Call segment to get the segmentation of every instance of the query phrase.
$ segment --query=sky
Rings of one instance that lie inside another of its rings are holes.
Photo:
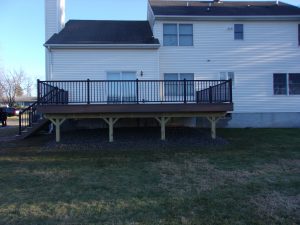
[[[43,44],[45,41],[45,31],[44,0],[0,0],[0,69],[11,70],[16,70],[23,69],[33,79],[45,80],[45,51]],[[66,0],[66,22],[70,19],[127,20],[146,20],[147,10],[147,0]],[[300,6],[300,0],[282,0],[280,1]]]

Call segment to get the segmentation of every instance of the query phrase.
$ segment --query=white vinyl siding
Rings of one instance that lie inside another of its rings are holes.
[[[195,80],[199,80],[220,79],[220,72],[231,71],[235,73],[235,87],[233,91],[234,112],[244,113],[277,112],[300,112],[300,95],[280,96],[274,95],[273,86],[273,73],[299,73],[300,69],[300,51],[297,34],[299,22],[286,21],[266,22],[260,21],[246,22],[237,21],[233,22],[227,21],[193,21],[193,27],[194,35],[193,47],[183,46],[179,48],[162,47],[159,49],[160,75],[162,80],[165,73],[194,73]],[[244,24],[244,35],[246,38],[240,42],[233,39],[234,32],[233,28],[234,24]],[[154,28],[154,35],[163,44],[163,24],[167,21],[156,21]],[[174,23],[180,23],[180,21],[174,21]]]
[[[136,79],[143,80],[159,80],[159,75],[158,50],[147,50],[143,49],[139,50],[128,50],[106,49],[93,50],[89,49],[76,50],[67,49],[65,50],[52,50],[52,67],[51,80],[84,80],[88,79],[95,80],[107,80],[107,73],[112,72],[136,72]],[[92,88],[102,91],[98,92],[98,93],[101,98],[105,98],[102,96],[108,96],[109,93],[99,85]],[[141,87],[139,90],[139,98],[148,101],[147,96],[146,89]],[[153,87],[152,97],[158,99],[160,94],[159,89],[155,90]],[[69,92],[70,96],[75,96],[76,93]],[[143,75],[141,77],[141,70]]]
[[[117,71],[117,72],[124,71],[135,71],[138,79],[159,79],[158,54],[158,50],[128,50],[106,49],[93,50],[89,49],[84,50],[66,49],[52,50],[52,69],[51,80],[80,80],[84,79],[105,80],[107,79],[107,73]],[[141,76],[141,71],[143,71],[143,76]]]
[[[234,88],[235,84],[235,76],[234,72],[220,72],[220,80],[232,80],[232,85]]]

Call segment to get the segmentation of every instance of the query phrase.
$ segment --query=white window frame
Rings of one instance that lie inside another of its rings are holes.
[[[192,23],[163,23],[163,46],[166,47],[172,47],[176,46],[185,47],[190,47],[194,46],[194,24]],[[177,37],[177,45],[165,45],[165,40],[164,42],[165,36],[164,29],[164,25],[176,25],[177,29],[177,33],[176,31]],[[192,27],[192,45],[180,45],[180,36],[183,36],[181,35],[180,35],[179,31],[180,31],[179,27],[181,26],[179,25],[191,25]]]

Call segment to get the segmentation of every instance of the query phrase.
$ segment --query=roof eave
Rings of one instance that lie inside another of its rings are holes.
[[[44,44],[45,47],[49,49],[158,49],[160,46],[160,44]]]
[[[300,15],[277,16],[196,16],[176,15],[155,15],[155,19],[158,20],[167,20],[171,21],[175,20],[192,21],[233,21],[237,20],[248,21],[300,21]]]

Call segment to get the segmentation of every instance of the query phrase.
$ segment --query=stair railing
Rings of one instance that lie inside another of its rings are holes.
[[[37,109],[38,105],[45,104],[67,104],[68,102],[68,93],[62,89],[47,84],[47,93],[45,93],[41,98],[40,95],[41,83],[38,79],[37,83],[38,87],[37,89],[38,91],[38,100],[26,108],[19,112],[19,135],[21,135],[23,131],[29,127],[32,127],[33,124],[38,122],[42,118],[42,114],[37,111]]]

